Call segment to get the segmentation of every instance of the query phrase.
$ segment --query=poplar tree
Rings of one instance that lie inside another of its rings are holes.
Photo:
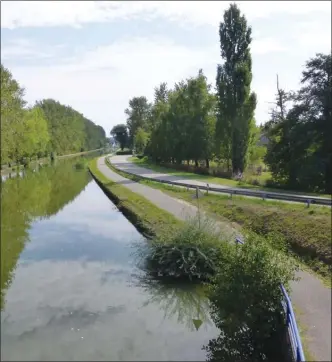
[[[256,94],[252,93],[250,87],[252,79],[252,63],[250,51],[251,37],[251,27],[247,25],[246,17],[241,15],[240,11],[236,4],[231,4],[228,10],[224,12],[223,22],[220,23],[219,31],[221,56],[224,61],[223,65],[218,65],[216,84],[218,99],[218,104],[216,132],[216,139],[219,151],[223,153],[224,159],[229,162],[231,158],[233,173],[243,172],[245,168],[254,112],[256,105]]]

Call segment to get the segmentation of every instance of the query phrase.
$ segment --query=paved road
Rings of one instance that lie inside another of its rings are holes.
[[[297,312],[297,319],[306,330],[307,344],[310,352],[317,361],[331,361],[331,289],[325,287],[319,279],[309,273],[301,270],[298,274],[300,280],[292,283],[292,289],[291,298]],[[98,158],[98,168],[105,176],[127,187],[131,190],[143,196],[161,208],[169,212],[180,219],[185,220],[187,216],[195,216],[197,211],[196,207],[169,196],[160,191],[127,179],[112,171],[104,162],[104,157]],[[140,175],[159,175],[154,171],[139,167],[131,163],[127,159],[128,156],[113,156],[111,162],[119,169]],[[224,223],[223,226],[225,231],[235,235],[237,231]]]
[[[128,161],[129,156],[117,156],[112,158],[112,162],[114,166],[120,169],[129,173],[152,179],[158,181],[171,181],[175,183],[183,183],[196,186],[206,187],[208,183],[183,177],[178,176],[170,175],[166,173],[157,172],[153,170],[139,166],[132,162]],[[278,200],[285,202],[308,202],[306,201],[314,196],[293,194],[290,193],[270,192],[254,189],[249,189],[234,187],[227,186],[218,184],[214,184],[210,183],[208,187],[223,190],[235,190],[239,192],[249,193],[254,192],[263,198],[265,194],[269,194],[271,198],[270,200],[269,195],[266,200],[268,201],[273,199],[274,201]],[[327,198],[315,197],[317,200],[322,199],[326,203],[331,201]],[[297,201],[293,200],[286,199],[289,197],[294,197],[299,199]],[[253,197],[257,198],[257,196],[249,196],[247,193],[246,197]],[[219,194],[221,193],[217,192]]]

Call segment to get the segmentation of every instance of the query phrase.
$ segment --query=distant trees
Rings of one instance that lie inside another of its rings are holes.
[[[318,54],[308,61],[302,74],[302,88],[297,92],[287,92],[277,86],[277,96],[276,107],[272,113],[271,119],[265,126],[269,141],[265,159],[276,181],[291,188],[303,189],[332,193],[332,146],[331,142],[332,128],[332,110],[331,89],[332,79],[331,70],[332,66],[331,55]]]
[[[124,124],[118,124],[113,127],[110,133],[111,135],[116,141],[120,146],[121,150],[123,150],[128,144],[128,133],[127,126]]]
[[[136,131],[140,128],[145,129],[147,125],[151,106],[148,102],[146,97],[142,96],[132,98],[129,102],[129,108],[126,109],[125,112],[127,116],[127,125],[129,132],[129,142],[130,146],[133,146],[134,138]]]
[[[10,71],[1,64],[1,163],[14,162],[18,163],[22,162],[23,158],[30,158],[34,156],[42,157],[50,152],[54,152],[58,154],[73,153],[103,147],[106,141],[106,137],[104,129],[86,118],[80,113],[68,106],[63,105],[56,101],[51,99],[46,99],[38,102],[32,107],[27,108],[24,99],[24,90],[13,77]]]

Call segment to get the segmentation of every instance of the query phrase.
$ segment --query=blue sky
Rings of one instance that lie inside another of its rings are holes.
[[[70,105],[98,124],[102,125],[108,133],[114,124],[126,121],[124,111],[131,97],[144,95],[153,101],[153,88],[165,80],[171,88],[175,82],[196,74],[201,67],[210,82],[214,87],[217,63],[221,63],[218,35],[218,25],[229,2],[213,1],[133,2],[53,1],[12,1],[1,3],[1,62],[12,71],[13,75],[26,90],[26,100],[32,104],[41,98],[54,98],[62,103]],[[298,88],[303,66],[307,60],[318,52],[331,52],[331,3],[327,1],[273,1],[244,1],[237,4],[246,17],[253,30],[252,55],[253,61],[253,79],[252,88],[258,95],[256,118],[258,123],[263,123],[268,119],[276,88],[276,74],[278,73],[281,86],[287,90]]]

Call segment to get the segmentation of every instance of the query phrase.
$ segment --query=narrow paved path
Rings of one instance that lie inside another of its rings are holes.
[[[300,280],[292,283],[292,291],[291,296],[292,302],[296,309],[297,315],[297,319],[306,330],[307,345],[310,352],[316,361],[332,361],[331,354],[331,289],[324,286],[322,282],[316,277],[305,271],[300,271],[298,274]],[[127,179],[112,171],[104,162],[104,157],[98,158],[98,168],[108,178],[127,187],[131,190],[143,196],[161,208],[169,212],[180,219],[184,220],[189,216],[196,216],[197,208],[187,203],[169,196],[160,191]],[[140,175],[153,174],[159,175],[153,171],[139,167],[131,163],[127,159],[128,156],[114,156],[111,160],[116,168]],[[231,234],[236,235],[236,230],[223,223],[224,230]]]

